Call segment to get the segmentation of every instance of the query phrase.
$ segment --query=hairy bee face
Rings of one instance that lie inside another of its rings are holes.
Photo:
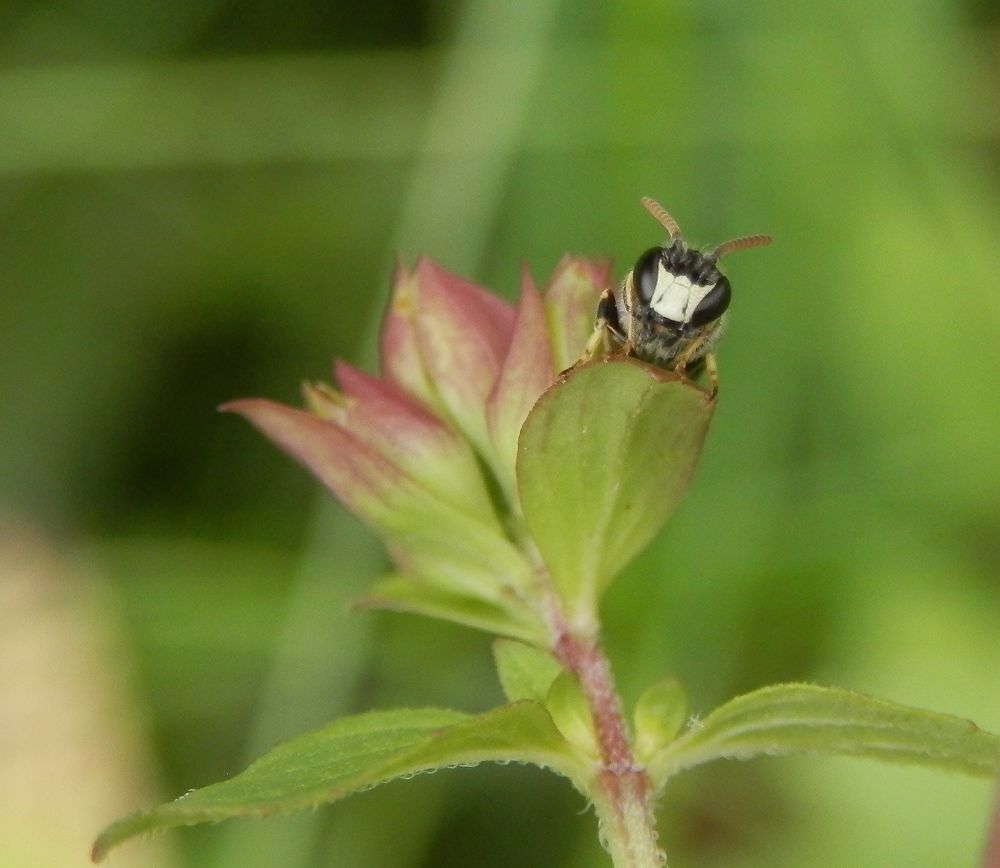
[[[630,338],[636,356],[667,367],[683,356],[687,365],[692,365],[709,352],[721,336],[723,317],[731,298],[730,282],[717,268],[717,257],[688,247],[682,240],[678,239],[669,246],[652,248],[643,254],[625,280],[618,295],[617,302],[620,327]]]
[[[642,204],[668,232],[668,245],[651,248],[641,255],[617,291],[605,290],[600,302],[594,336],[588,344],[587,353],[592,357],[601,347],[606,351],[616,344],[641,359],[671,370],[694,373],[705,363],[715,391],[716,379],[713,351],[724,331],[725,315],[731,299],[731,284],[718,268],[718,259],[729,252],[769,244],[772,239],[764,235],[745,236],[704,251],[692,248],[684,241],[678,223],[654,200],[644,199]]]

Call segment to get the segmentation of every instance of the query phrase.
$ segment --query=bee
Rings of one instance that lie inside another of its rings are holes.
[[[714,351],[725,329],[726,313],[731,297],[730,281],[718,269],[718,259],[731,252],[771,244],[772,238],[766,235],[750,235],[725,242],[711,249],[701,250],[690,247],[683,237],[677,221],[652,199],[644,197],[642,204],[667,232],[670,244],[651,248],[641,255],[616,291],[605,289],[599,301],[594,332],[587,346],[587,357],[618,350],[689,378],[698,376],[704,369],[710,380],[713,398],[718,389],[718,375]]]

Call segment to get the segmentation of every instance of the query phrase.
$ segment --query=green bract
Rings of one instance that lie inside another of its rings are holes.
[[[636,754],[639,761],[645,765],[676,738],[684,723],[687,713],[687,701],[684,689],[676,679],[670,678],[659,681],[648,688],[640,697],[633,712]]]
[[[526,273],[517,307],[422,258],[412,270],[399,267],[382,331],[381,375],[375,378],[341,362],[334,367],[339,388],[316,383],[305,386],[306,410],[262,399],[236,400],[222,409],[240,414],[302,464],[383,539],[396,566],[392,577],[374,587],[361,604],[426,614],[540,644],[546,643],[545,627],[537,600],[537,550],[524,533],[514,465],[522,425],[538,398],[555,380],[558,372],[583,352],[600,292],[610,279],[607,266],[566,256],[542,293]],[[633,363],[621,361],[622,377]]]
[[[712,415],[713,403],[705,392],[674,374],[633,360],[609,359],[578,367],[545,393],[531,413],[521,433],[517,469],[520,496],[526,522],[574,622],[586,630],[595,623],[599,596],[622,567],[649,542],[678,505],[696,464]]]
[[[518,642],[500,639],[494,643],[494,655],[499,679],[505,695],[510,702],[528,699],[544,702],[553,683],[563,670],[551,654]]]

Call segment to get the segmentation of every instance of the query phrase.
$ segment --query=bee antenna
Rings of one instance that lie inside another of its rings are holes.
[[[665,210],[661,205],[651,198],[647,197],[643,197],[641,201],[646,210],[666,229],[671,240],[674,241],[681,238],[681,231],[679,226],[675,219],[669,214]]]
[[[772,243],[772,236],[757,234],[742,237],[725,242],[717,246],[710,254],[717,259],[729,253],[750,248],[768,245]]]

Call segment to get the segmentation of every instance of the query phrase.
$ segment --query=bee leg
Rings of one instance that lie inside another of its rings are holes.
[[[607,342],[607,325],[599,321],[595,326],[593,331],[586,344],[583,355],[581,357],[580,361],[584,361],[592,359],[608,351]]]
[[[688,364],[696,364],[699,359],[696,358],[696,354],[703,342],[703,338],[699,337],[686,346],[673,363],[673,369],[682,376],[688,377],[687,370]]]
[[[706,373],[709,379],[711,385],[710,400],[714,400],[718,394],[719,386],[718,368],[716,359],[714,353],[709,352],[704,357]]]
[[[594,329],[586,345],[583,358],[592,359],[610,352],[614,347],[613,341],[622,344],[626,343],[625,336],[621,333],[616,303],[612,290],[606,289],[601,296],[598,306]]]
[[[711,385],[710,398],[714,400],[718,392],[719,383],[717,363],[713,352],[707,352],[699,356],[698,351],[706,344],[707,337],[703,336],[690,344],[684,351],[674,366],[674,370],[683,377],[689,378],[687,368],[689,364],[695,367],[694,376],[699,374],[702,363]]]

